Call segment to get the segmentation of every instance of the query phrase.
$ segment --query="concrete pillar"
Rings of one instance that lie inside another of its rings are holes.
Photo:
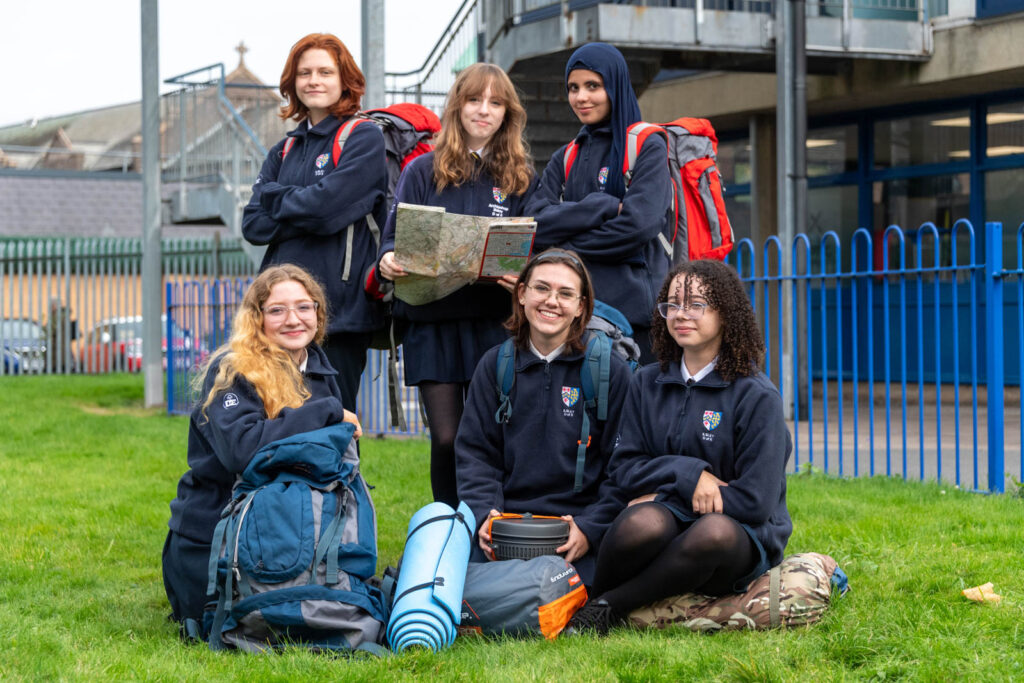
[[[767,114],[756,114],[750,117],[749,128],[751,151],[751,237],[759,252],[766,239],[770,236],[777,234],[777,190],[778,182],[776,158],[776,133],[775,116]]]

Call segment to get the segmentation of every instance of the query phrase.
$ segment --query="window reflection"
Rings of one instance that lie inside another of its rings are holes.
[[[970,119],[968,110],[964,109],[903,118],[877,121],[874,125],[875,168],[944,163],[967,160],[970,153]]]

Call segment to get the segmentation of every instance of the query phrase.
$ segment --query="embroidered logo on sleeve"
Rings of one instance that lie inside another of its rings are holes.
[[[224,396],[223,403],[224,409],[228,409],[237,405],[238,405],[239,401],[238,397],[232,393],[228,393]]]

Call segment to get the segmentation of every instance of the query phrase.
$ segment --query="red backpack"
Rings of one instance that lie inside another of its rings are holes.
[[[341,125],[336,133],[332,149],[332,164],[336,167],[345,143],[357,125],[369,122],[376,124],[382,131],[385,140],[388,183],[386,206],[391,207],[399,176],[406,165],[413,159],[434,149],[431,138],[441,129],[440,121],[435,113],[422,105],[411,103],[398,103],[385,108],[360,112]],[[348,225],[346,237],[346,259],[341,278],[346,282],[350,276],[350,261],[355,225]],[[380,229],[371,213],[366,216],[367,223],[377,248],[381,242]],[[287,136],[281,155],[283,160],[294,144],[295,138]]]
[[[668,145],[668,161],[673,188],[673,213],[675,218],[658,238],[674,264],[687,260],[706,258],[724,260],[733,246],[733,234],[726,212],[720,175],[715,164],[717,152],[717,138],[711,123],[706,119],[684,117],[662,124],[639,122],[630,125],[627,131],[626,151],[623,163],[623,174],[628,188],[638,156],[646,139],[652,134],[664,135]],[[567,146],[564,157],[564,168],[566,181],[579,149],[574,141]]]
[[[335,167],[341,155],[344,144],[357,125],[371,121],[381,128],[385,139],[388,173],[388,183],[387,206],[391,205],[400,173],[411,160],[433,149],[432,137],[441,129],[440,119],[432,110],[416,103],[399,103],[383,108],[364,111],[354,116],[338,128],[332,148],[332,162]],[[282,160],[294,144],[294,138],[287,137],[282,153]]]

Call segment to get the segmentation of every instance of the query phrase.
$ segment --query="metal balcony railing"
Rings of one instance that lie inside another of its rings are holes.
[[[483,59],[483,47],[480,40],[481,12],[479,0],[464,0],[420,68],[405,72],[387,72],[386,93],[389,104],[402,101],[411,101],[425,105],[440,114],[443,110],[445,97],[459,71],[469,65]]]
[[[289,126],[278,117],[281,101],[271,86],[226,83],[223,64],[215,64],[165,80],[169,84],[180,86],[178,90],[162,97],[162,148],[164,155],[162,169],[164,181],[203,181],[229,183],[233,186],[249,186],[254,181],[266,156],[268,146],[283,136]]]

